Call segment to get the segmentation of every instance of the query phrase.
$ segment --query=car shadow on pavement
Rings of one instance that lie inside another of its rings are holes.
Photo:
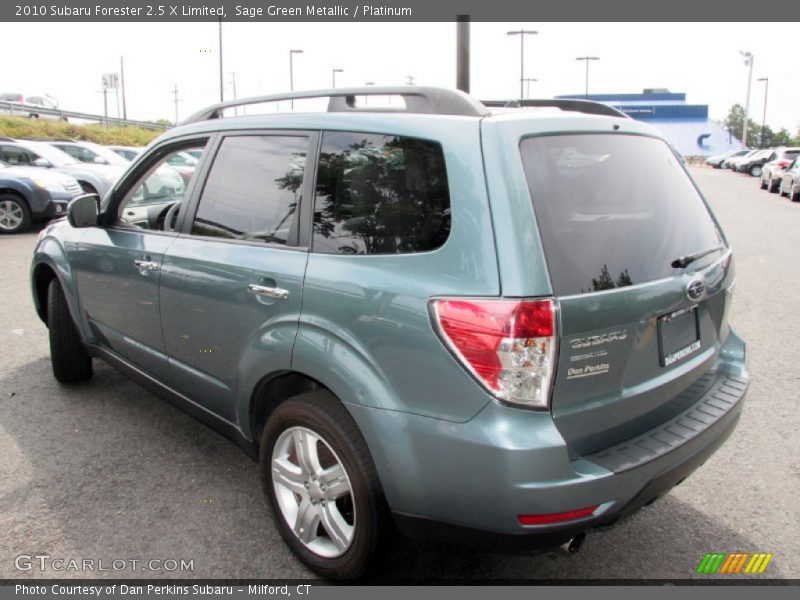
[[[40,358],[11,371],[0,382],[0,493],[0,578],[86,577],[314,578],[286,547],[274,526],[263,498],[255,464],[232,443],[156,397],[101,362],[95,360],[95,377],[85,385],[61,386],[52,379],[49,358]],[[674,496],[667,496],[611,530],[590,533],[580,553],[570,558],[528,553],[505,554],[456,545],[421,542],[394,536],[372,576],[375,581],[497,579],[690,578],[706,552],[767,551],[722,523],[717,514],[702,512]],[[191,559],[191,571],[56,572],[20,571],[13,566],[16,555],[38,553],[80,559]],[[765,576],[781,577],[780,561],[776,557]]]

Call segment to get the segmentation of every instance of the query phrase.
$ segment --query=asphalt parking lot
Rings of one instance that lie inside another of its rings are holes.
[[[60,387],[51,376],[46,329],[34,312],[28,285],[28,267],[37,236],[35,232],[0,238],[2,257],[0,336],[3,347],[0,379],[0,578],[68,577],[301,578],[313,577],[291,554],[272,525],[254,464],[233,444],[96,360],[95,376],[86,386]],[[707,168],[692,168],[694,176],[715,210],[736,253],[738,274],[731,322],[747,343],[751,388],[739,427],[721,450],[672,493],[613,529],[590,534],[579,554],[571,558],[526,554],[500,554],[457,546],[397,540],[375,576],[382,579],[673,578],[701,577],[693,573],[706,552],[774,552],[774,557],[763,577],[800,579],[800,508],[800,371],[795,353],[800,336],[798,258],[800,254],[800,205],[758,189],[757,180]],[[16,556],[34,554],[80,559],[181,559],[193,561],[193,571],[21,571],[14,567]]]

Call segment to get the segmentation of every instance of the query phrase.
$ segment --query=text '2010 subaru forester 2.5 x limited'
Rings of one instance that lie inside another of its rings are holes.
[[[679,158],[652,128],[601,105],[576,101],[523,101],[524,108],[491,107],[458,92],[425,87],[367,88],[264,97],[213,106],[163,135],[140,155],[102,203],[87,195],[71,202],[67,218],[42,231],[31,269],[36,310],[49,328],[54,375],[64,384],[86,380],[92,375],[92,358],[100,358],[237,441],[259,461],[264,490],[280,533],[300,559],[325,577],[361,576],[394,526],[406,534],[521,548],[579,544],[588,529],[611,523],[662,495],[700,465],[728,436],[738,421],[747,384],[744,344],[727,323],[735,272],[729,245]],[[327,97],[327,113],[281,112],[257,116],[229,116],[233,105],[303,101]],[[153,174],[177,152],[201,154],[187,185],[173,187]]]

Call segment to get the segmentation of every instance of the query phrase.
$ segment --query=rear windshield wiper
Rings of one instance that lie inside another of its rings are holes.
[[[686,268],[688,265],[697,260],[708,255],[716,252],[725,250],[726,246],[720,244],[711,248],[677,258],[670,264],[674,268]]]

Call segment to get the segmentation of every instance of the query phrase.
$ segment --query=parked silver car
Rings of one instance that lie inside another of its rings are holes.
[[[784,172],[779,191],[781,196],[787,196],[794,202],[800,201],[800,157],[797,157],[789,167]]]
[[[81,163],[62,151],[46,143],[5,138],[0,138],[0,159],[13,166],[30,166],[54,169],[59,172],[72,176],[77,180],[85,192],[98,194],[102,199],[125,170],[122,166]]]
[[[800,156],[800,148],[796,147],[781,147],[776,149],[767,159],[767,163],[763,166],[760,177],[760,187],[773,193],[778,191],[782,181],[784,171],[791,165],[795,158]]]

